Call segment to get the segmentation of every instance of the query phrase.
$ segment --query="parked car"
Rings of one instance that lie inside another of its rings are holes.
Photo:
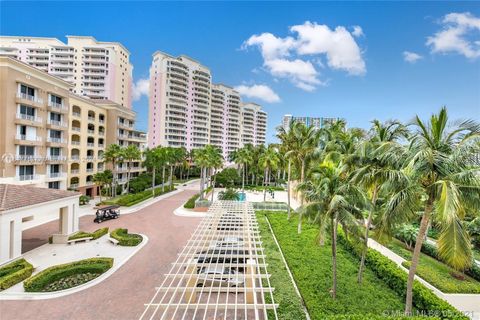
[[[228,237],[223,237],[213,241],[210,244],[210,248],[240,248],[244,246],[244,243],[243,238],[231,236],[231,237],[226,236]]]
[[[244,275],[230,268],[226,267],[218,266],[212,267],[204,267],[199,270],[198,275],[197,287],[210,286],[226,286],[235,287],[244,285]]]
[[[198,256],[196,256],[198,264],[219,263],[223,263],[227,264],[231,263],[238,264],[243,264],[249,257],[249,250],[233,249],[210,249],[198,253],[197,252]]]
[[[120,213],[119,206],[99,206],[101,207],[96,207],[97,211],[96,212],[96,216],[93,222],[100,223],[104,221],[112,219],[116,219],[119,217]]]

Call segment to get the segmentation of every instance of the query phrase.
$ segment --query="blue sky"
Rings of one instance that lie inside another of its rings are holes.
[[[32,2],[0,2],[0,34],[51,37],[57,37],[65,41],[64,35],[91,35],[101,41],[119,41],[131,51],[135,81],[147,78],[152,53],[159,50],[175,55],[186,54],[200,61],[212,70],[213,81],[233,86],[241,86],[242,92],[251,96],[243,99],[261,103],[269,115],[268,141],[273,141],[275,129],[284,114],[336,117],[344,117],[351,126],[368,128],[374,118],[385,120],[393,118],[408,121],[416,114],[425,118],[445,104],[453,118],[472,118],[480,120],[480,7],[478,3],[428,2],[415,3],[411,2],[227,2],[178,3],[170,2]],[[148,121],[148,103],[145,95],[133,103],[138,115],[138,127],[146,130]]]

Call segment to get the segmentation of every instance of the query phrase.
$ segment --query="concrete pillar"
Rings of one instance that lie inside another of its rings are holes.
[[[192,263],[186,269],[186,273],[187,277],[189,277],[186,284],[186,289],[184,297],[185,303],[195,303],[196,301],[196,285],[198,276],[197,271],[196,259],[193,259],[188,262]]]
[[[9,260],[10,252],[10,220],[8,220],[4,217],[0,216],[0,263],[2,263]]]
[[[254,289],[256,286],[256,279],[254,278],[256,273],[256,261],[253,259],[248,259],[246,264],[245,279],[245,287],[247,290],[250,289]],[[254,304],[256,299],[256,294],[253,290],[251,291],[246,291],[245,295],[245,299],[247,304]]]

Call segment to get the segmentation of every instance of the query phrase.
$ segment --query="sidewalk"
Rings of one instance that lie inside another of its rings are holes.
[[[446,301],[459,310],[463,312],[473,320],[480,320],[480,294],[450,294],[444,293],[418,276],[414,278],[420,282],[435,293],[440,298]],[[408,269],[407,269],[401,265],[406,260],[374,240],[369,237],[368,244],[369,247],[379,252],[394,262],[403,270],[408,274]]]

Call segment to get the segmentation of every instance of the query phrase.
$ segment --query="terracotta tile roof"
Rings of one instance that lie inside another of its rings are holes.
[[[24,186],[9,184],[0,184],[0,212],[9,210],[43,203],[73,196],[79,195],[81,193],[55,189],[51,189],[29,186]]]

